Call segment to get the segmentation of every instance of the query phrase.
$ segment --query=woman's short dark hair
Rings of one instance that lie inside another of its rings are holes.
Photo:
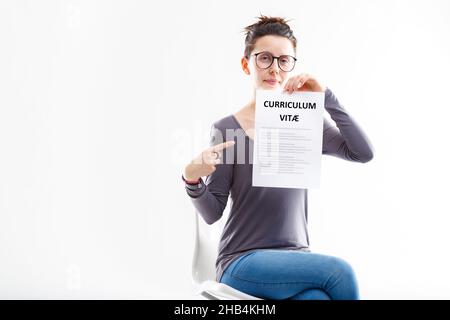
[[[260,20],[255,23],[244,28],[243,32],[246,32],[244,56],[249,60],[250,54],[254,48],[256,42],[258,38],[268,35],[275,35],[284,37],[291,41],[295,53],[296,51],[297,40],[293,34],[293,32],[285,19],[281,17],[270,17],[262,15],[257,18]]]

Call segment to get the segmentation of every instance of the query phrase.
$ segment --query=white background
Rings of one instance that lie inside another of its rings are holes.
[[[330,88],[370,138],[375,150],[375,159],[363,165],[327,156],[323,157],[321,189],[310,191],[309,214],[311,250],[348,259],[357,273],[362,299],[450,299],[449,208],[448,93],[448,77],[450,69],[450,2],[442,1],[230,1],[54,1],[0,1],[0,298],[126,298],[191,298],[191,264],[193,245],[193,207],[180,180],[183,166],[208,145],[211,123],[240,109],[251,95],[251,83],[239,67],[244,48],[243,27],[254,22],[260,13],[293,19],[290,23],[298,39],[299,64],[294,72],[308,72]]]

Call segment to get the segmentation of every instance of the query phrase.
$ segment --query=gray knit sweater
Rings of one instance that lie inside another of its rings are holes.
[[[229,264],[243,254],[261,248],[310,251],[307,225],[308,217],[308,189],[257,187],[252,186],[253,139],[246,135],[233,114],[217,121],[212,125],[210,146],[229,140],[235,140],[235,145],[221,151],[223,160],[221,164],[216,165],[216,170],[206,178],[200,189],[194,191],[186,188],[187,193],[197,211],[207,223],[211,224],[220,219],[230,197],[230,212],[222,233],[219,245],[219,252],[216,262],[216,280],[220,282],[221,276]],[[323,128],[323,154],[334,156],[345,160],[364,163],[370,161],[373,157],[374,150],[369,140],[363,131],[339,102],[328,87],[325,92],[325,108],[337,126],[332,125],[325,117]],[[230,139],[230,135],[233,131],[237,133]],[[233,152],[227,150],[234,148]]]

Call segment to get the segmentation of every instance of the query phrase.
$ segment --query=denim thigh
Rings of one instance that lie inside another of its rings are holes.
[[[260,249],[243,255],[234,261],[226,268],[220,281],[248,294],[267,299],[287,299],[309,289],[317,289],[325,291],[332,299],[347,299],[351,300],[359,298],[358,287],[354,270],[345,260],[336,257],[297,250],[269,249]]]

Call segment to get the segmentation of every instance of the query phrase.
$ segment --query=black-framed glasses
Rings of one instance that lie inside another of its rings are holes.
[[[274,59],[277,59],[277,62],[280,69],[286,72],[289,72],[293,70],[295,66],[295,62],[298,60],[294,57],[289,55],[282,55],[278,57],[273,56],[270,52],[263,51],[265,52],[261,52],[253,54],[255,56],[256,64],[259,68],[263,69],[267,69],[268,68],[273,64]]]

